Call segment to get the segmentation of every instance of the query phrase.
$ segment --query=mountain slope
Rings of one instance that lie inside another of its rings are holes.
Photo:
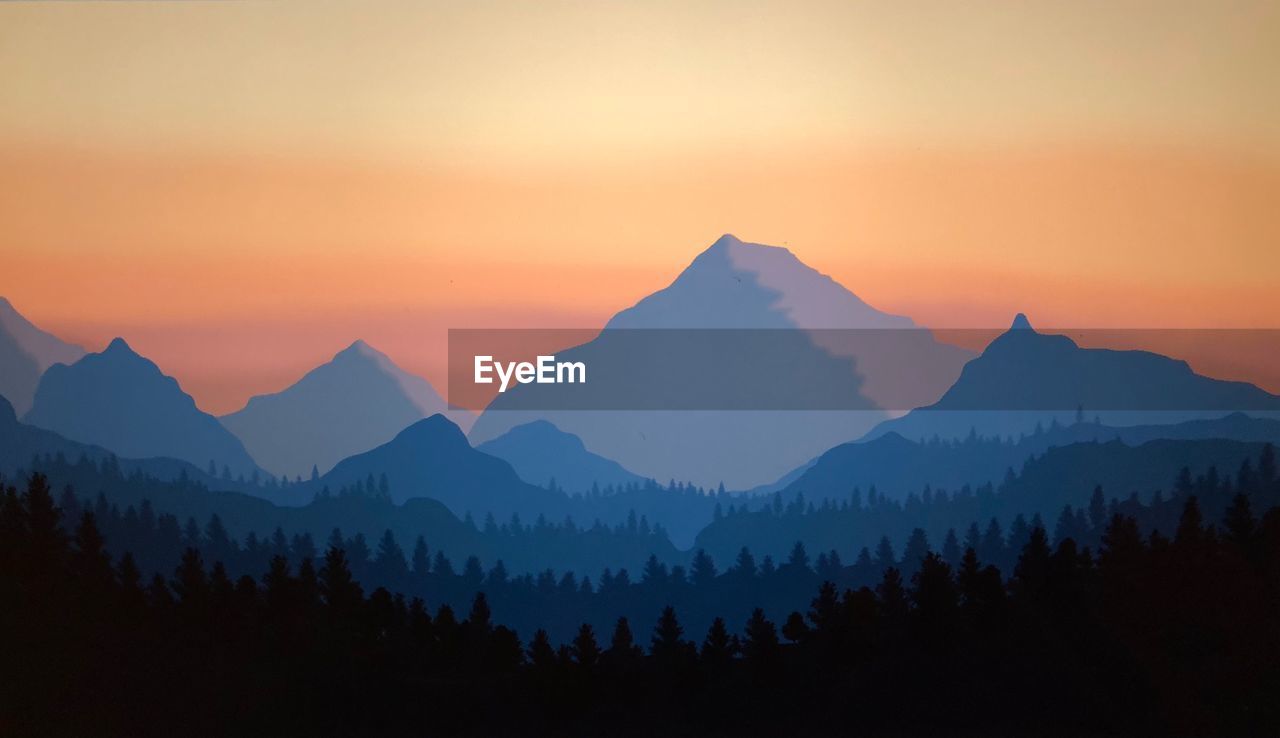
[[[502,521],[516,513],[529,520],[541,513],[556,520],[569,509],[566,496],[524,482],[507,462],[472,448],[461,430],[444,416],[438,414],[410,425],[388,442],[369,451],[343,460],[310,487],[328,487],[332,493],[343,487],[365,482],[371,477],[378,481],[385,473],[391,499],[397,502],[419,497],[430,497],[443,503],[457,515],[462,516],[469,512],[479,519],[489,512]]]
[[[643,478],[629,471],[616,462],[588,451],[580,438],[560,430],[547,421],[535,421],[512,429],[502,436],[477,446],[478,450],[507,461],[524,481],[544,487],[553,479],[557,488],[573,493],[589,492],[593,484],[603,487],[610,485],[617,487],[644,482]]]
[[[709,341],[738,341],[730,346],[776,370],[818,374],[826,381],[811,397],[831,399],[831,405],[753,403],[754,395],[746,395],[736,410],[732,401],[696,409],[660,409],[618,397],[617,410],[521,409],[521,399],[554,391],[556,387],[523,385],[498,397],[478,419],[470,434],[473,442],[484,443],[521,424],[540,419],[581,438],[588,447],[644,477],[685,479],[701,485],[746,488],[776,479],[836,443],[860,435],[887,417],[884,409],[908,409],[937,397],[952,383],[971,353],[939,342],[907,318],[878,311],[828,277],[802,263],[788,249],[744,242],[726,234],[695,258],[670,285],[613,316],[600,338],[562,354],[590,357],[587,366],[610,364],[660,373],[647,387],[679,387],[689,361],[676,350],[687,345],[699,359],[715,352],[697,344],[702,329],[722,329],[702,334]],[[663,347],[663,335],[651,329],[668,329],[665,361],[629,361],[648,358],[635,335],[657,336],[655,346]],[[725,368],[750,387],[752,362],[729,361]],[[734,399],[731,385],[708,382],[696,386],[709,393]],[[905,394],[921,400],[907,405],[895,400]],[[714,369],[698,364],[704,375],[714,377]],[[564,408],[552,402],[542,407]]]
[[[879,312],[828,276],[808,267],[786,248],[744,242],[726,233],[693,260],[671,285],[640,300],[637,304],[618,313],[608,323],[606,328],[789,328],[828,329],[851,328],[912,328],[916,325],[908,318]]]
[[[0,297],[0,393],[11,403],[19,415],[30,409],[40,377],[47,368],[56,363],[72,363],[86,354],[82,348],[69,344],[38,328],[18,312],[7,299]]]
[[[961,441],[912,442],[894,431],[867,441],[843,444],[830,450],[783,488],[784,496],[800,492],[810,499],[845,499],[856,486],[865,492],[874,485],[882,496],[898,500],[927,486],[954,491],[964,485],[977,486],[987,483],[999,484],[1009,469],[1019,470],[1027,460],[1046,451],[1075,444],[1118,441],[1132,447],[1159,440],[1211,441],[1216,440],[1251,443],[1270,442],[1280,443],[1280,421],[1235,414],[1222,419],[1188,421],[1178,424],[1116,427],[1094,422],[1079,422],[1068,426],[1054,424],[1014,441],[971,436]]]
[[[279,393],[252,397],[244,409],[221,418],[224,425],[243,442],[256,461],[269,471],[283,476],[308,475],[314,464],[322,473],[347,456],[369,450],[392,439],[396,434],[414,422],[437,413],[446,413],[446,404],[425,379],[405,372],[387,357],[364,342],[358,340],[326,363],[313,369],[294,384]],[[449,412],[454,422],[465,423],[472,417],[466,412]]]
[[[219,468],[228,467],[233,474],[251,474],[259,470],[241,443],[212,416],[199,410],[190,395],[184,393],[176,380],[162,373],[154,363],[134,352],[123,339],[115,338],[102,353],[87,355],[71,365],[54,364],[41,378],[31,410],[24,417],[25,422],[57,432],[69,439],[99,445],[125,457],[172,457],[205,468],[212,460]]]
[[[983,530],[994,517],[1006,533],[1017,514],[1029,521],[1039,514],[1051,532],[1065,504],[1082,512],[1088,508],[1094,488],[1101,486],[1105,499],[1124,499],[1135,493],[1145,502],[1159,489],[1167,500],[1181,469],[1186,466],[1194,477],[1216,469],[1219,475],[1234,474],[1246,458],[1256,463],[1264,444],[1234,440],[1203,439],[1195,440],[1156,440],[1134,445],[1118,442],[1082,442],[1049,448],[1015,469],[1015,475],[987,488],[976,488],[965,493],[952,486],[944,498],[936,488],[926,503],[922,487],[910,490],[914,497],[906,503],[878,500],[870,505],[864,487],[862,500],[855,505],[846,491],[840,505],[820,505],[810,514],[777,514],[761,511],[724,517],[706,527],[698,535],[695,548],[703,548],[718,561],[729,560],[745,545],[759,558],[767,554],[781,560],[796,542],[801,540],[809,551],[836,551],[849,564],[864,546],[874,551],[881,536],[887,536],[898,553],[914,528],[922,528],[935,548],[941,546],[949,528],[963,538],[967,526],[977,523]],[[1217,519],[1207,511],[1211,504],[1220,511],[1226,502],[1200,499],[1207,519]],[[1177,523],[1176,508],[1169,528],[1162,529],[1168,534]],[[795,499],[784,493],[784,504]],[[813,500],[806,489],[805,500]]]
[[[1064,421],[1080,409],[1113,425],[1162,424],[1193,418],[1219,416],[1235,411],[1266,413],[1280,411],[1280,398],[1247,383],[1220,380],[1196,374],[1186,362],[1145,351],[1081,348],[1067,336],[1038,333],[1024,316],[1019,314],[1009,330],[994,340],[978,357],[966,364],[953,386],[936,402],[879,425],[868,438],[894,431],[912,439],[931,436],[960,437],[974,429],[983,434],[1018,434],[1055,418]]]

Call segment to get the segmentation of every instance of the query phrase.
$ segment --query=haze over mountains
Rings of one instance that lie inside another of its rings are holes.
[[[474,443],[489,441],[516,426],[541,418],[581,438],[588,448],[645,477],[686,479],[710,487],[722,481],[730,487],[745,488],[776,479],[836,443],[858,437],[889,416],[882,409],[900,409],[884,399],[901,395],[904,362],[917,370],[908,379],[913,393],[926,398],[939,397],[955,378],[971,353],[938,341],[907,318],[880,312],[828,277],[805,265],[785,248],[748,243],[726,234],[699,255],[670,285],[614,316],[606,325],[606,334],[576,351],[602,350],[610,329],[802,329],[817,331],[804,357],[794,356],[796,366],[816,365],[836,359],[848,361],[866,410],[833,411],[777,410],[612,410],[608,411],[510,410],[530,384],[502,396],[479,417],[470,435]],[[865,335],[888,334],[897,354],[886,357],[859,346],[824,345],[824,341],[843,329],[868,329]]]
[[[1215,417],[1242,410],[1264,414],[1280,411],[1280,398],[1247,383],[1221,380],[1196,374],[1186,362],[1146,351],[1081,348],[1067,336],[1038,333],[1024,315],[1018,314],[1009,330],[990,343],[980,356],[966,364],[956,381],[937,402],[914,410],[904,416],[886,421],[868,435],[870,439],[893,431],[909,438],[959,438],[974,430],[983,435],[1014,435],[1031,431],[1038,423],[1067,422],[1080,410],[1111,425],[1168,424],[1199,417]]]
[[[1051,422],[1016,440],[971,435],[963,440],[933,438],[923,441],[908,439],[892,431],[868,440],[843,444],[830,449],[781,489],[784,497],[802,493],[808,500],[846,500],[856,487],[865,494],[872,488],[888,499],[901,500],[928,487],[955,491],[965,485],[999,484],[1009,470],[1018,471],[1028,460],[1053,448],[1118,441],[1133,448],[1158,440],[1199,441],[1213,439],[1247,443],[1280,442],[1280,420],[1251,417],[1238,413],[1223,418],[1187,421],[1171,425],[1114,427],[1088,419],[1067,425]]]
[[[314,465],[322,474],[348,456],[366,451],[390,440],[414,422],[441,412],[465,429],[474,418],[466,411],[449,411],[446,404],[426,379],[410,374],[361,339],[311,371],[280,393],[252,397],[243,410],[222,417],[222,423],[242,440],[252,456],[267,472],[290,477],[309,475]]]
[[[594,485],[619,487],[630,484],[638,484],[646,481],[614,461],[590,452],[578,437],[560,430],[547,421],[536,421],[513,428],[502,436],[476,446],[476,450],[498,457],[510,463],[524,481],[541,486],[549,486],[553,481],[556,487],[570,493],[584,493],[590,491]]]
[[[389,498],[396,504],[415,497],[429,497],[438,500],[460,517],[470,513],[478,520],[490,512],[503,521],[514,512],[528,519],[544,513],[550,519],[559,519],[568,509],[565,496],[522,481],[507,462],[472,448],[461,430],[443,415],[434,415],[405,428],[390,441],[364,453],[343,460],[316,483],[337,492],[341,487],[367,483],[371,479],[379,486],[385,473]]]
[[[849,386],[866,410],[509,411],[495,403],[464,437],[470,414],[451,412],[426,380],[410,374],[360,340],[280,392],[252,398],[244,409],[220,420],[200,411],[176,381],[117,338],[101,354],[85,354],[32,326],[6,303],[0,304],[0,360],[29,372],[48,362],[28,412],[0,413],[0,459],[12,470],[33,453],[121,457],[163,479],[199,475],[212,489],[248,492],[285,505],[305,505],[326,486],[334,496],[345,486],[400,502],[421,497],[437,499],[455,514],[563,518],[617,525],[637,513],[665,526],[681,546],[711,519],[716,502],[702,493],[718,487],[841,499],[857,486],[877,485],[890,496],[910,494],[924,485],[953,486],[991,481],[1045,448],[1119,437],[1130,445],[1163,438],[1277,440],[1276,421],[1239,417],[1172,425],[1168,422],[1243,409],[1262,415],[1280,412],[1280,399],[1248,384],[1198,376],[1183,362],[1147,352],[1082,349],[1067,337],[1037,333],[1023,315],[977,357],[939,341],[908,318],[882,313],[783,249],[724,237],[701,254],[668,286],[614,316],[608,329],[760,329],[800,337],[795,361],[849,366]],[[926,387],[935,397],[902,417],[886,420],[904,382],[914,392]],[[920,439],[1029,434],[1038,423],[1051,428],[1019,442],[919,443]],[[258,469],[307,482],[254,481]],[[868,342],[834,343],[828,332],[873,338]],[[1101,423],[1072,423],[1078,408]],[[605,342],[593,342],[571,351],[607,351]],[[690,481],[700,487],[653,483],[651,479]],[[613,488],[609,494],[572,497],[595,488]],[[680,357],[657,356],[659,365],[673,365]]]
[[[20,416],[30,409],[40,377],[54,363],[72,364],[86,353],[82,348],[65,342],[35,326],[17,311],[6,298],[0,296],[0,395],[4,396]]]
[[[102,353],[88,354],[72,364],[54,364],[41,377],[32,407],[23,418],[27,423],[57,432],[68,439],[103,446],[120,455],[134,458],[167,457],[184,460],[204,469],[210,462],[235,474],[253,475],[259,469],[238,439],[215,418],[198,409],[192,397],[184,392],[174,378],[164,375],[154,363],[134,352],[122,338],[115,338]]]

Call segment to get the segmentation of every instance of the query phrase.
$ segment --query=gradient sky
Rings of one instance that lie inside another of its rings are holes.
[[[440,385],[446,327],[590,327],[663,285],[721,233],[784,246],[874,304],[933,326],[995,326],[1025,310],[1036,324],[1081,327],[1280,327],[1280,84],[1280,6],[1273,2],[853,2],[337,3],[283,2],[0,3],[0,292],[36,323],[95,351],[120,334],[172,374],[211,412],[237,410],[251,394],[278,390],[359,336]]]

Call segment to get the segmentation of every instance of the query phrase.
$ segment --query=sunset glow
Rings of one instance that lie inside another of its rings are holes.
[[[792,16],[788,4],[551,4],[324,4],[250,3],[3,4],[0,23],[0,292],[37,324],[95,351],[120,334],[171,374],[210,412],[235,411],[253,394],[277,390],[359,337],[440,385],[448,327],[593,327],[666,283],[722,233],[786,247],[875,306],[935,327],[1002,327],[1020,310],[1039,325],[1086,327],[1278,327],[1280,259],[1280,97],[1270,77],[1280,65],[1274,4],[1162,6],[1158,23],[1136,3],[1065,16],[1057,3],[822,5]]]

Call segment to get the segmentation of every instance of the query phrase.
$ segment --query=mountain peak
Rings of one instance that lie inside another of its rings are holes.
[[[1034,330],[1028,319],[1024,313],[1019,312],[1015,317],[1011,325],[1010,330]]]
[[[723,248],[744,244],[744,242],[739,239],[734,235],[730,233],[726,233],[721,236],[711,245],[710,249]]]
[[[58,433],[71,440],[100,445],[126,458],[169,457],[204,467],[211,459],[237,473],[251,473],[258,469],[241,444],[214,417],[201,411],[173,377],[164,374],[153,361],[135,352],[123,338],[116,337],[101,353],[89,354],[71,364],[54,364],[42,375],[30,411],[25,414],[25,422]]]
[[[702,253],[707,254],[740,255],[755,252],[764,252],[788,255],[799,264],[799,260],[794,257],[788,248],[784,247],[745,241],[730,233],[724,233]]]
[[[336,354],[334,358],[345,356],[381,356],[379,352],[362,339],[357,339],[346,348]]]
[[[457,448],[465,446],[469,449],[470,445],[460,428],[441,413],[436,413],[426,418],[416,421],[398,433],[391,443],[402,442],[448,443]]]
[[[11,402],[18,413],[23,415],[30,408],[40,377],[44,371],[56,364],[71,364],[83,357],[86,352],[80,347],[69,344],[37,327],[22,315],[7,298],[0,296],[0,379],[0,392]]]

